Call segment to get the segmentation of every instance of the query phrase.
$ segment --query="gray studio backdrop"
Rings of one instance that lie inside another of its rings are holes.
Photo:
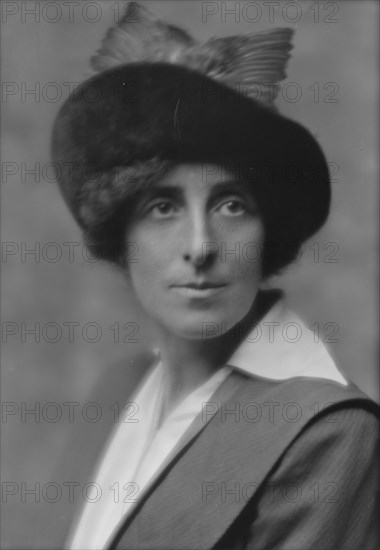
[[[149,331],[122,276],[96,261],[92,262],[81,244],[81,236],[59,194],[49,156],[50,129],[55,115],[72,88],[87,74],[89,56],[96,50],[105,31],[123,11],[124,2],[2,2],[2,7],[2,259],[2,357],[3,505],[3,548],[60,548],[73,510],[65,497],[47,489],[46,483],[53,483],[56,465],[73,427],[66,414],[56,416],[63,402],[79,402],[82,406],[101,373],[118,360],[129,361],[148,345]],[[377,198],[377,103],[378,97],[377,2],[239,2],[157,1],[142,2],[173,23],[183,25],[199,39],[265,29],[275,26],[289,26],[296,29],[293,54],[277,105],[283,113],[298,120],[315,133],[329,160],[333,182],[333,199],[330,219],[323,230],[304,245],[301,259],[271,285],[286,288],[293,308],[315,328],[318,337],[327,341],[342,370],[371,397],[378,400],[377,353]],[[80,460],[80,449],[73,449],[72,460]],[[139,332],[131,338],[135,326]]]

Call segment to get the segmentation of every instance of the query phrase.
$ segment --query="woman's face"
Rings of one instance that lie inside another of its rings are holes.
[[[219,166],[196,164],[178,164],[139,197],[128,227],[126,239],[137,251],[136,259],[129,264],[131,284],[142,306],[160,327],[173,334],[190,339],[206,339],[223,334],[243,319],[250,309],[256,296],[261,278],[261,255],[264,238],[264,227],[255,202],[246,185],[236,174],[228,172]]]

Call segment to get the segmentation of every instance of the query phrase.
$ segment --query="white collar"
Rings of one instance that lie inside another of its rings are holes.
[[[245,338],[229,359],[227,365],[252,375],[275,380],[283,380],[296,377],[309,377],[329,379],[347,386],[347,381],[339,371],[326,346],[321,340],[322,336],[320,330],[314,332],[293,312],[288,308],[283,297],[281,297],[255,327]]]

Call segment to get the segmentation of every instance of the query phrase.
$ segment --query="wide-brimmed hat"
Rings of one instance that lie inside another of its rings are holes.
[[[281,219],[288,239],[302,242],[320,228],[328,215],[330,200],[329,173],[325,157],[317,141],[306,128],[278,113],[273,103],[281,80],[286,76],[285,69],[291,47],[292,29],[276,29],[254,34],[210,40],[204,44],[196,43],[185,31],[164,23],[149,11],[134,3],[130,3],[124,18],[107,33],[99,53],[91,60],[95,73],[82,83],[60,109],[53,128],[52,159],[60,165],[58,180],[63,194],[77,221],[85,231],[91,232],[91,224],[97,224],[95,204],[110,205],[109,211],[112,216],[111,202],[126,200],[131,180],[115,177],[115,169],[124,168],[155,158],[175,162],[215,163],[236,170],[249,182],[263,208]]]

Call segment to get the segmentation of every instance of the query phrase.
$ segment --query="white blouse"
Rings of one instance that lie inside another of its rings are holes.
[[[201,413],[204,403],[209,400],[233,369],[239,369],[254,376],[282,380],[300,376],[330,379],[347,386],[347,382],[337,368],[326,347],[320,340],[320,336],[313,332],[286,306],[282,298],[271,309],[258,325],[247,336],[229,360],[227,365],[217,371],[202,385],[189,394],[167,417],[159,429],[158,424],[163,403],[164,372],[160,361],[150,369],[131,400],[138,408],[133,417],[137,422],[120,422],[111,434],[108,444],[100,459],[94,480],[97,484],[97,495],[86,503],[67,545],[72,550],[98,550],[107,548],[121,525],[133,510],[141,497],[176,452],[176,445],[197,416]]]

